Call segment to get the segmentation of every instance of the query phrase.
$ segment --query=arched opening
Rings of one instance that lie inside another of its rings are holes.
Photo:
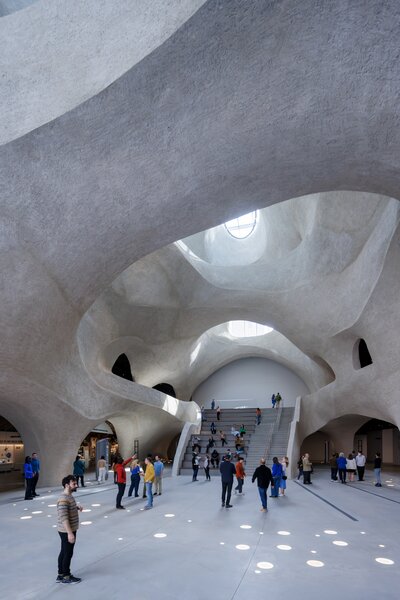
[[[170,396],[176,398],[176,393],[172,385],[169,384],[164,382],[153,386],[153,389],[157,390]]]
[[[6,419],[0,415],[0,491],[7,491],[11,489],[19,488],[24,486],[24,481],[21,475],[23,468],[25,456],[24,455],[24,447],[22,439],[16,428]]]
[[[355,440],[356,450],[362,450],[368,461],[373,462],[376,452],[380,452],[384,462],[391,464],[400,464],[400,438],[399,429],[393,424],[389,422],[377,419],[370,419],[359,428],[355,434]]]
[[[130,363],[128,357],[124,354],[119,355],[114,364],[111,370],[113,374],[130,381],[135,381],[132,375]]]
[[[98,461],[104,454],[106,462],[106,466],[107,472],[111,465],[114,457],[118,452],[118,441],[114,427],[110,421],[106,421],[97,425],[92,429],[82,441],[73,459],[72,470],[75,475],[82,474],[85,486],[88,481],[96,480],[98,475]],[[79,459],[75,465],[77,456]]]
[[[373,362],[368,348],[365,340],[361,338],[356,343],[354,347],[353,354],[353,365],[355,369],[360,369],[372,364]]]
[[[380,452],[384,463],[400,465],[400,433],[398,428],[392,423],[376,419],[371,419],[364,415],[349,414],[330,421],[324,427],[305,438],[301,445],[300,454],[309,453],[314,465],[319,463],[326,464],[333,453],[344,452],[346,456],[351,453],[356,453],[360,451],[366,456],[367,462],[372,463],[375,457],[376,452]]]

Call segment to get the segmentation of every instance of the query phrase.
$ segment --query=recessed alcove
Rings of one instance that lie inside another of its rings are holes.
[[[130,381],[134,381],[134,378],[132,374],[131,369],[130,363],[128,357],[124,354],[119,355],[114,364],[111,370],[113,374]]]
[[[354,369],[358,370],[366,367],[374,363],[373,362],[367,345],[364,339],[360,338],[355,344],[353,350],[353,363]]]

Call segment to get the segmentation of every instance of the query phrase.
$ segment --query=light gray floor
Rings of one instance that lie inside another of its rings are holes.
[[[59,539],[56,530],[56,501],[59,490],[40,490],[41,496],[33,501],[21,501],[19,492],[0,494],[0,519],[3,547],[0,571],[0,597],[21,599],[80,598],[89,600],[107,598],[145,600],[168,599],[207,600],[212,597],[221,600],[281,597],[312,600],[355,599],[398,599],[400,595],[400,543],[399,538],[400,478],[398,473],[382,475],[385,487],[375,489],[370,472],[366,482],[346,486],[330,482],[328,471],[322,470],[314,476],[313,485],[306,487],[288,480],[287,498],[268,499],[269,513],[261,513],[256,486],[246,479],[244,497],[233,497],[233,509],[220,508],[220,483],[216,477],[210,482],[192,483],[189,477],[165,478],[163,496],[155,498],[153,511],[143,511],[144,499],[124,499],[125,512],[113,509],[116,491],[112,484],[98,486],[93,482],[86,490],[80,489],[76,496],[88,511],[81,515],[82,522],[71,572],[83,578],[83,582],[73,586],[62,586],[55,583]],[[377,558],[390,559],[394,564],[379,564]],[[314,567],[307,563],[311,560],[320,561],[324,566]]]

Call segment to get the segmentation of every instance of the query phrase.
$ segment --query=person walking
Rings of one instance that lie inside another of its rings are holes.
[[[36,452],[33,452],[32,455],[31,461],[33,474],[32,489],[32,496],[35,497],[41,496],[40,495],[36,493],[36,487],[38,482],[40,471],[40,461]]]
[[[73,464],[73,474],[76,478],[77,483],[77,487],[79,487],[79,480],[81,480],[81,487],[85,487],[84,480],[85,467],[85,463],[82,456],[78,455],[77,455],[75,460]]]
[[[362,451],[358,451],[356,458],[355,457],[358,477],[358,481],[363,481],[364,479],[365,468],[366,462],[366,458],[363,454]]]
[[[211,410],[214,410],[215,408],[215,399],[212,399],[211,406]]]
[[[217,416],[217,420],[220,421],[221,413],[221,409],[219,405],[218,404],[216,411]]]
[[[118,486],[118,491],[116,499],[116,509],[124,509],[125,507],[121,505],[122,498],[124,494],[126,486],[126,475],[125,466],[134,459],[136,458],[136,455],[132,455],[132,456],[124,461],[121,456],[118,457],[117,462],[115,466],[116,477],[116,481]]]
[[[205,472],[206,480],[207,481],[211,481],[210,470],[210,459],[208,454],[206,454],[203,463],[203,467]]]
[[[155,473],[153,464],[152,460],[147,456],[145,460],[146,468],[144,476],[145,488],[146,486],[147,503],[144,509],[147,510],[153,508],[153,493],[152,491],[155,478]]]
[[[345,456],[343,452],[341,452],[338,457],[337,460],[338,469],[340,482],[343,484],[346,484],[346,468],[347,462]]]
[[[72,494],[76,492],[78,485],[75,476],[71,475],[67,475],[62,481],[63,492],[57,502],[57,528],[61,541],[61,549],[58,558],[58,574],[56,582],[63,584],[76,584],[81,582],[81,578],[73,576],[70,570],[70,566],[76,541],[76,536],[79,525],[79,515],[78,511],[82,511],[83,507],[75,502]]]
[[[275,408],[276,403],[275,394],[272,394],[271,400],[272,408],[272,409],[276,409]]]
[[[232,506],[230,503],[232,489],[233,483],[233,479],[236,474],[235,466],[231,462],[231,458],[229,455],[225,455],[220,465],[220,469],[222,488],[222,507],[231,508]]]
[[[26,455],[24,466],[25,489],[25,500],[33,500],[33,478],[34,476],[32,466],[31,457]]]
[[[337,462],[338,454],[334,452],[331,457],[329,461],[330,466],[331,470],[331,482],[338,481],[337,473],[338,475],[338,467]]]
[[[279,490],[281,482],[282,474],[283,470],[281,465],[276,455],[273,459],[272,472],[273,481],[273,486],[271,490],[271,497],[279,497]]]
[[[160,459],[158,455],[156,455],[155,458],[154,467],[155,475],[154,486],[155,488],[154,495],[161,495],[162,493],[162,481],[164,469],[164,465],[162,461]]]
[[[239,457],[235,466],[236,472],[237,485],[235,489],[235,494],[236,492],[240,495],[243,495],[243,491],[242,491],[244,483],[244,479],[246,475],[244,468],[244,461],[243,457]]]
[[[380,452],[376,452],[375,458],[374,461],[374,471],[376,483],[375,484],[376,487],[382,487],[381,480],[381,473],[382,461]]]
[[[217,431],[216,427],[214,422],[212,422],[210,426],[211,435],[215,435]]]
[[[128,492],[128,497],[131,497],[134,491],[134,497],[140,497],[138,492],[140,483],[140,466],[138,460],[134,459],[131,464],[130,468],[131,476],[131,481],[130,486]]]
[[[280,495],[283,496],[285,495],[285,491],[287,486],[287,468],[289,465],[289,460],[287,456],[283,457],[281,461],[282,469],[282,473],[280,485]]]
[[[272,481],[272,474],[270,469],[265,464],[265,459],[261,457],[259,467],[256,468],[252,477],[252,484],[257,478],[257,485],[262,507],[261,510],[263,512],[267,512],[267,491],[269,486]]]
[[[261,410],[258,406],[256,409],[256,424],[259,425],[260,425],[261,421],[261,417],[262,415]]]
[[[105,457],[103,454],[98,461],[97,463],[98,475],[98,483],[100,484],[104,482],[105,482],[107,474],[107,466],[106,462]]]
[[[308,453],[305,453],[303,457],[302,456],[303,470],[303,484],[312,484],[311,480],[312,464]]]

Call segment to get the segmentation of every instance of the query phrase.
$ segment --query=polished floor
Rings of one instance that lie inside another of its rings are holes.
[[[383,472],[383,488],[375,488],[370,471],[365,482],[345,485],[330,482],[328,470],[314,473],[313,486],[305,486],[288,480],[287,497],[275,499],[268,498],[269,513],[261,513],[256,485],[247,478],[243,497],[232,496],[232,509],[221,509],[219,480],[191,482],[189,477],[165,478],[163,496],[155,497],[153,510],[143,511],[144,499],[124,499],[126,511],[115,511],[115,488],[111,482],[104,486],[91,482],[76,495],[84,507],[71,571],[84,580],[73,587],[55,583],[59,540],[56,530],[56,501],[60,489],[40,490],[40,497],[30,502],[22,500],[19,491],[0,494],[0,522],[3,544],[3,555],[1,561],[0,597],[24,600],[74,597],[86,600],[108,598],[135,600],[207,600],[214,597],[223,600],[281,597],[306,600],[399,599],[400,531],[400,477],[398,473]]]

